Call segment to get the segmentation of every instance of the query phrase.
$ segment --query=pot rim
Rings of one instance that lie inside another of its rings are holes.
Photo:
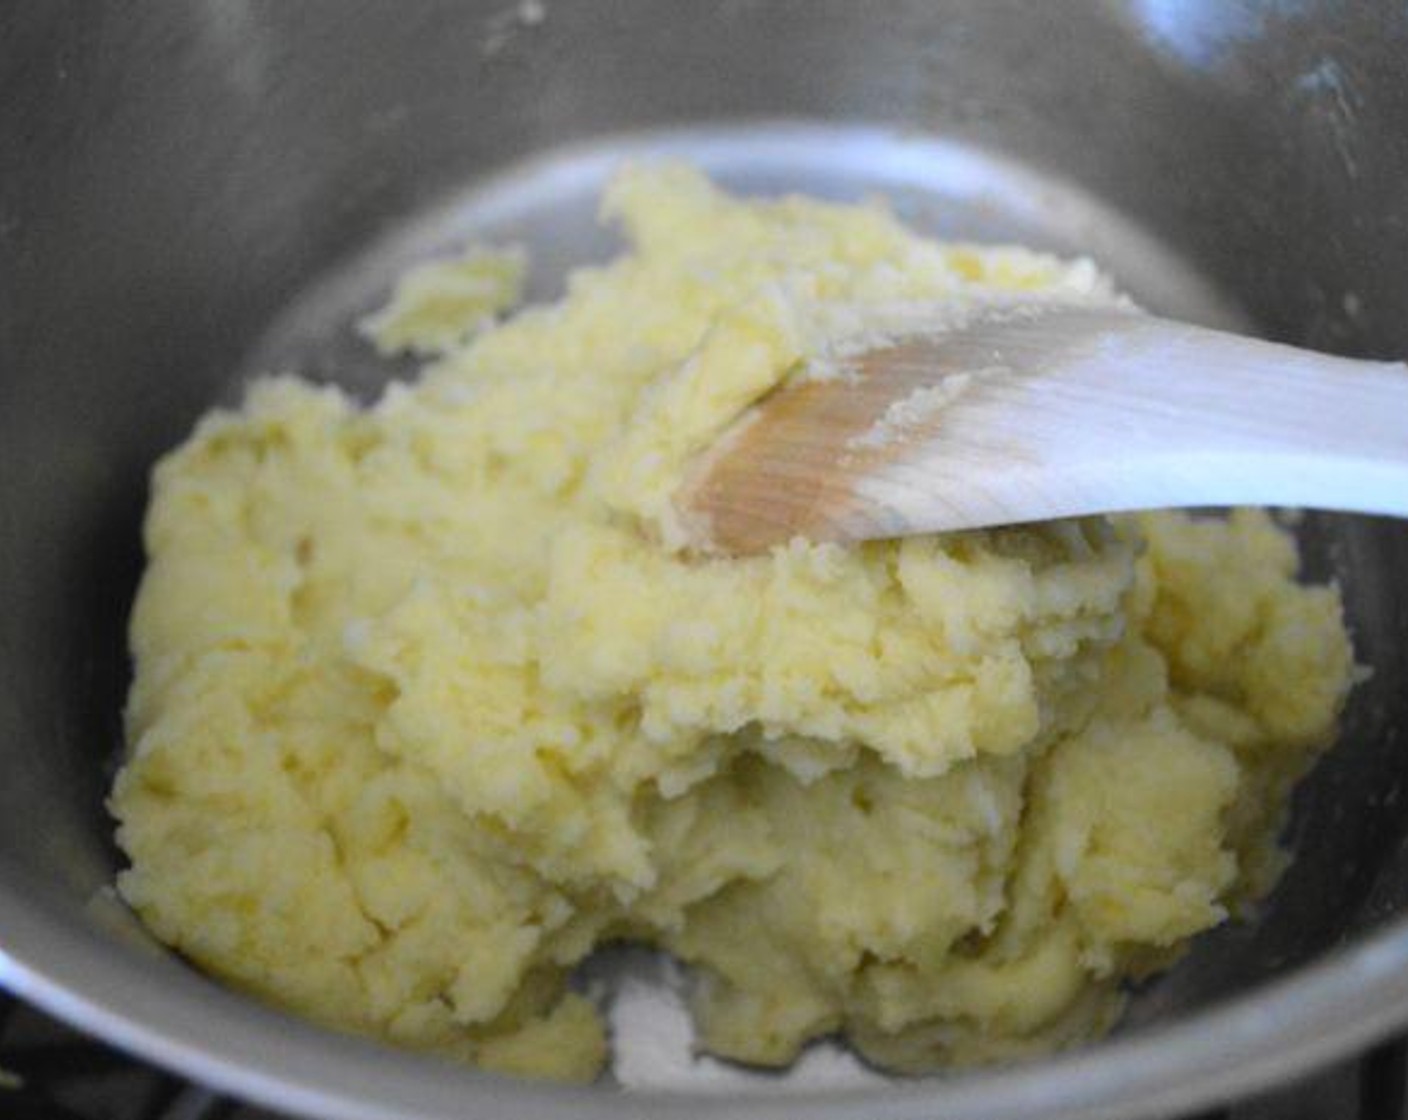
[[[270,1008],[204,977],[169,953],[137,952],[12,878],[0,880],[0,985],[58,1017],[146,1060],[258,1105],[334,1120],[449,1120],[509,1114],[520,1120],[800,1120],[851,1120],[859,1111],[875,1120],[919,1120],[941,1106],[945,1120],[1012,1120],[1039,1115],[1046,1120],[1146,1120],[1194,1110],[1303,1074],[1358,1049],[1408,1021],[1408,916],[1245,993],[1162,1026],[1024,1063],[873,1088],[785,1092],[746,1090],[727,1094],[557,1086],[496,1076],[332,1032]]]

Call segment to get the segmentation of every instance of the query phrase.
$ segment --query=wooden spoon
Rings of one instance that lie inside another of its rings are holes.
[[[715,551],[749,554],[797,537],[846,542],[1147,508],[1249,504],[1295,506],[1408,516],[1408,370],[1405,365],[1338,358],[1120,310],[1037,304],[984,316],[958,329],[919,332],[881,344],[851,360],[851,375],[825,380],[794,379],[765,398],[695,463],[676,503],[697,544]]]

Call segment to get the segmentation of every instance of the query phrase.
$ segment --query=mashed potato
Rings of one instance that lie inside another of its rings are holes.
[[[372,326],[384,345],[440,354],[413,386],[394,385],[368,410],[336,391],[285,378],[254,385],[241,411],[214,413],[157,468],[145,536],[150,560],[132,621],[131,755],[111,798],[130,863],[119,888],[156,935],[217,976],[326,1024],[512,1073],[591,1079],[607,1057],[599,1009],[567,986],[572,967],[606,941],[650,942],[692,965],[699,1045],[713,1053],[764,1066],[789,1063],[810,1038],[841,1031],[874,1062],[900,1071],[1005,1057],[1089,1038],[1117,1016],[1122,982],[1169,964],[1185,941],[1268,889],[1283,863],[1274,845],[1289,786],[1328,740],[1352,667],[1336,592],[1296,585],[1294,545],[1260,512],[1201,522],[1165,513],[1119,524],[1095,520],[838,548],[797,542],[760,558],[703,560],[678,551],[670,498],[684,462],[762,393],[896,305],[947,305],[1015,289],[1103,303],[1116,298],[1093,268],[1022,251],[932,243],[909,233],[881,207],[732,199],[686,168],[627,172],[610,188],[603,210],[630,239],[619,260],[573,276],[564,300],[487,326],[523,272],[516,258],[484,253],[416,275]]]

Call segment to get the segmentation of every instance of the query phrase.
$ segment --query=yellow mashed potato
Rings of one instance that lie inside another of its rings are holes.
[[[871,1060],[897,1071],[1000,1058],[1089,1038],[1119,1013],[1121,983],[1169,964],[1185,941],[1268,889],[1283,863],[1274,845],[1289,787],[1329,738],[1352,666],[1336,592],[1296,585],[1293,543],[1260,512],[1201,522],[1163,513],[1117,524],[1095,520],[840,548],[800,542],[753,559],[702,559],[680,552],[669,501],[684,462],[761,394],[886,309],[1019,290],[1099,302],[1117,298],[1093,268],[1023,251],[931,243],[910,233],[881,207],[734,199],[684,167],[627,172],[603,204],[630,241],[619,260],[572,276],[566,298],[492,326],[484,317],[511,301],[522,263],[486,252],[419,272],[371,327],[385,345],[441,354],[413,386],[394,385],[368,410],[334,390],[283,378],[254,386],[240,412],[217,412],[157,468],[145,537],[150,560],[131,625],[130,757],[111,798],[130,863],[119,888],[156,935],[217,976],[326,1024],[508,1072],[585,1080],[607,1059],[600,1010],[566,983],[593,947],[619,939],[658,945],[692,966],[698,1043],[709,1052],[764,1066],[788,1063],[810,1038],[841,1031]]]

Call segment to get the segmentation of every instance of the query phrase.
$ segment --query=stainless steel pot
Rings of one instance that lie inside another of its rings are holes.
[[[1296,1075],[1408,1020],[1408,816],[1400,800],[1408,765],[1408,530],[1396,523],[1312,516],[1301,530],[1312,574],[1342,580],[1362,660],[1376,671],[1356,692],[1340,744],[1302,791],[1292,835],[1301,858],[1254,920],[1206,936],[1175,972],[1137,995],[1129,1021],[1113,1041],[1009,1070],[827,1092],[795,1077],[719,1093],[575,1090],[511,1083],[330,1035],[227,993],[152,946],[103,892],[118,862],[102,801],[120,746],[125,614],[141,563],[137,531],[149,463],[254,367],[291,365],[365,389],[385,377],[346,330],[406,259],[468,234],[525,241],[537,252],[536,291],[550,294],[566,265],[608,252],[611,239],[589,223],[592,194],[620,156],[685,152],[744,190],[796,187],[844,197],[884,189],[910,221],[932,230],[1092,251],[1143,301],[1165,313],[1241,324],[1308,346],[1381,357],[1408,354],[1408,11],[1396,0],[875,0],[492,0],[486,3],[212,0],[115,5],[16,0],[0,8],[0,854],[0,983],[129,1048],[228,1090],[291,1110],[342,1118],[519,1117],[1109,1118],[1162,1116]]]

